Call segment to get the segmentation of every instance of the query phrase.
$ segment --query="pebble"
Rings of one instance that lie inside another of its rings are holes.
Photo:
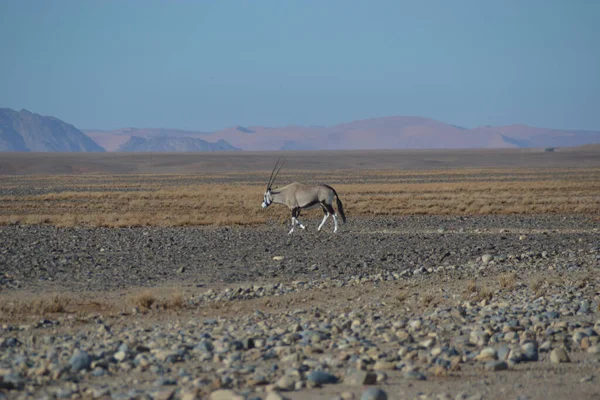
[[[562,348],[556,348],[554,349],[553,349],[550,355],[550,359],[552,363],[569,363],[570,359],[566,351]]]
[[[388,398],[387,393],[381,389],[377,388],[367,388],[362,394],[360,398],[360,400],[387,400]]]
[[[218,389],[220,390],[213,391],[210,395],[209,399],[212,400],[245,400],[245,397],[236,393],[235,391],[228,389]]]
[[[353,371],[345,376],[344,381],[345,384],[354,385],[372,385],[377,383],[377,376],[375,373],[368,371]]]
[[[493,260],[494,258],[494,256],[490,254],[484,254],[481,258],[483,263],[486,264]]]
[[[414,380],[425,380],[427,379],[426,376],[419,372],[414,370],[412,371],[407,371],[402,374],[402,375],[405,379]]]
[[[288,398],[277,392],[269,392],[266,397],[265,400],[288,400]]]
[[[504,361],[490,361],[485,364],[485,369],[489,371],[499,371],[508,369],[508,364]]]
[[[538,361],[539,357],[537,348],[535,344],[536,343],[529,342],[524,344],[521,348],[521,349],[523,353],[524,360],[527,361],[531,362]]]
[[[324,371],[318,370],[314,370],[309,373],[307,377],[308,381],[318,385],[329,384],[334,384],[338,382],[338,378],[334,375],[330,373]]]
[[[80,371],[85,369],[89,369],[92,360],[91,359],[87,352],[78,349],[74,353],[71,358],[69,362],[72,370],[75,371]]]
[[[285,375],[279,379],[275,384],[276,387],[282,390],[286,391],[290,391],[294,389],[296,384],[296,379],[290,376],[286,375]]]

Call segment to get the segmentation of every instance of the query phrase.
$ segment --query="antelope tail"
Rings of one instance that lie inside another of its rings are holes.
[[[336,191],[332,188],[334,194],[336,198],[336,202],[338,210],[339,213],[342,219],[343,223],[346,223],[346,217],[344,212],[343,205]]]

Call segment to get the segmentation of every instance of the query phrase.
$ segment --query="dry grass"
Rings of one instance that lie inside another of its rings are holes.
[[[280,222],[287,221],[289,213],[286,207],[276,205],[265,211],[260,208],[264,187],[263,174],[243,173],[200,176],[194,175],[94,175],[45,177],[41,176],[12,177],[3,187],[8,190],[43,189],[47,194],[0,196],[0,224],[22,223],[27,224],[51,224],[64,227],[85,226],[118,227],[143,226],[253,225],[273,220]],[[322,174],[298,171],[279,177],[278,182],[297,180],[309,182],[325,182],[334,185],[342,200],[349,217],[381,215],[439,215],[585,213],[591,215],[600,214],[600,169],[564,170],[490,170],[463,169],[450,171],[417,171],[407,172],[341,171]],[[309,217],[320,217],[321,210],[303,212]]]
[[[478,291],[475,297],[474,296],[474,300],[479,301],[485,300],[490,301],[493,297],[493,291],[487,287],[483,287],[478,290]]]
[[[434,306],[437,304],[436,297],[434,294],[430,293],[425,293],[420,300],[421,304],[424,308],[426,308],[430,306]]]
[[[514,273],[504,273],[500,275],[499,274],[498,281],[501,289],[512,290],[516,287],[517,280],[516,279],[516,274]]]
[[[61,294],[54,294],[49,296],[45,296],[40,299],[27,300],[9,299],[2,299],[0,302],[0,312],[9,316],[22,315],[39,315],[44,316],[50,314],[63,313],[67,312],[67,308],[71,302],[71,298]]]
[[[471,279],[471,280],[468,281],[467,286],[465,292],[468,295],[472,294],[477,292],[477,286],[476,281]]]
[[[528,286],[536,295],[540,295],[541,294],[541,290],[545,282],[545,278],[540,276],[535,276],[531,278]]]
[[[132,305],[138,308],[139,310],[144,311],[149,310],[157,301],[157,299],[151,290],[146,290],[134,295],[133,294],[130,301]]]
[[[493,291],[486,286],[481,286],[477,284],[475,280],[468,280],[467,284],[463,293],[463,298],[466,300],[471,300],[479,302],[483,300],[491,300],[493,296]]]
[[[184,309],[188,307],[188,303],[182,293],[177,292],[173,294],[167,299],[159,303],[162,309],[171,310],[180,310]]]
[[[143,312],[151,310],[171,310],[175,311],[187,308],[189,304],[182,293],[178,291],[161,297],[156,294],[151,290],[147,289],[129,296],[129,304],[134,307]]]

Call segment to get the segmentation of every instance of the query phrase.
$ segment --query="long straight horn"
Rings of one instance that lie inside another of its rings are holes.
[[[275,167],[273,168],[272,172],[268,181],[267,188],[270,188],[273,180],[273,175],[279,164],[280,158],[279,158],[276,163]]]
[[[275,180],[285,161],[285,159],[281,161],[281,165],[280,163],[278,170],[277,168],[277,171],[274,176],[271,182],[271,186],[275,181]]]

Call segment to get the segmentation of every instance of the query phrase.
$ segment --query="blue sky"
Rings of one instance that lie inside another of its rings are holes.
[[[158,127],[211,130],[237,125],[326,125],[379,116],[398,115],[419,115],[466,127],[520,123],[553,128],[600,129],[600,26],[600,0],[416,0],[412,1],[260,0],[170,1],[132,0],[0,0],[0,107],[23,108],[45,115],[53,115],[81,128]]]

